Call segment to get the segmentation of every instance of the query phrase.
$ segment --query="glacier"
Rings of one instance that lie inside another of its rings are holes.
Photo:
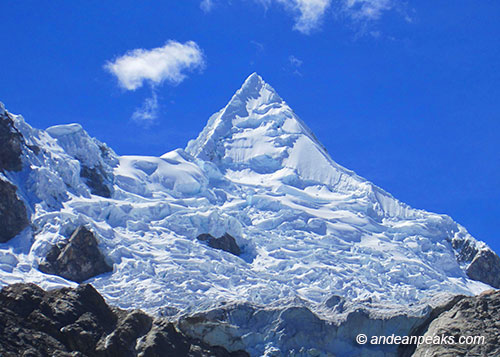
[[[326,326],[341,326],[362,312],[370,319],[389,322],[396,316],[422,317],[433,307],[458,294],[473,295],[492,288],[488,284],[470,279],[466,273],[471,259],[458,259],[461,246],[477,251],[491,250],[486,244],[475,239],[460,225],[447,216],[412,208],[378,187],[335,162],[305,124],[268,83],[255,73],[248,78],[223,109],[211,116],[202,132],[183,149],[177,149],[159,157],[139,156],[118,156],[105,144],[89,136],[79,124],[60,125],[41,130],[33,128],[19,115],[10,114],[0,105],[0,115],[8,115],[23,138],[23,168],[20,172],[0,171],[0,178],[14,184],[29,213],[31,225],[9,242],[0,244],[0,285],[29,281],[48,289],[78,285],[61,277],[40,272],[38,266],[52,246],[64,240],[79,226],[86,226],[98,236],[99,246],[114,271],[88,280],[111,304],[125,309],[136,308],[175,319],[192,314],[234,310],[234,306],[268,311],[269,317],[257,323],[248,321],[231,333],[247,343],[246,347],[252,355],[276,355],[292,348],[283,336],[256,333],[259,328],[276,320],[273,311],[289,307],[296,309],[306,308]],[[211,248],[196,238],[205,233],[218,237],[229,232],[243,252],[240,256]]]

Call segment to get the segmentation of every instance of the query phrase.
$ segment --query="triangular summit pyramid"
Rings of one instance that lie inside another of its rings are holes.
[[[315,183],[324,184],[331,187],[336,186],[357,186],[364,181],[353,173],[337,164],[333,161],[311,131],[276,92],[276,91],[257,74],[252,73],[223,109],[212,116],[198,138],[189,142],[186,151],[192,155],[206,161],[211,161],[224,171],[238,172],[248,178],[258,175],[273,175],[272,179],[277,179],[302,186],[306,183]],[[269,180],[259,177],[259,184]],[[342,191],[342,187],[336,188]]]

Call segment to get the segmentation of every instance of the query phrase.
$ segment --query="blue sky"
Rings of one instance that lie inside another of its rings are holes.
[[[31,125],[42,128],[61,123],[80,122],[92,136],[108,143],[119,154],[158,155],[184,145],[201,131],[209,116],[222,107],[250,73],[257,72],[272,85],[314,132],[337,162],[373,182],[414,207],[450,215],[478,238],[500,251],[498,228],[500,211],[500,2],[493,0],[416,1],[378,0],[261,0],[119,1],[39,1],[5,0],[0,3],[0,99],[12,113],[22,113]],[[133,57],[161,47],[169,51],[177,44],[181,53],[166,65],[164,72],[142,74],[142,86],[125,75],[122,82],[116,72],[110,66],[125,55]]]

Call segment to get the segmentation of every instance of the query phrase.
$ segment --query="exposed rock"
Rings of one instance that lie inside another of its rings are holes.
[[[139,310],[135,310],[125,314],[121,313],[120,315],[124,315],[119,321],[114,331],[105,338],[98,342],[96,349],[97,356],[107,356],[111,357],[116,356],[135,356],[136,354],[135,347],[137,339],[143,336],[151,329],[152,323],[152,318]]]
[[[7,112],[0,110],[0,171],[20,171],[22,168],[22,163],[21,158],[23,141],[22,136],[15,127],[12,119]]]
[[[471,279],[483,282],[496,288],[500,288],[500,258],[497,254],[492,251],[488,249],[489,250],[482,250],[477,253],[472,261],[466,270],[467,276]]]
[[[227,233],[220,237],[216,238],[209,234],[205,233],[200,235],[196,238],[201,241],[206,241],[209,246],[216,249],[223,250],[238,256],[241,254],[241,250],[232,236]]]
[[[45,259],[39,266],[40,271],[50,274],[58,275],[67,279],[80,283],[92,277],[108,272],[112,271],[112,267],[107,264],[103,255],[100,251],[94,234],[83,226],[75,230],[67,242],[60,245],[53,246],[47,255]]]
[[[26,209],[24,204],[18,197],[16,193],[17,190],[15,186],[8,182],[0,179],[0,242],[4,243],[19,234],[22,230],[28,226],[29,222]]]
[[[473,297],[457,297],[444,308],[440,308],[435,315],[411,335],[421,336],[422,341],[436,339],[446,343],[422,343],[417,346],[400,346],[399,356],[404,357],[408,356],[419,357],[436,357],[447,356],[451,357],[462,356],[500,356],[500,291],[492,291]],[[469,338],[469,341],[461,341],[460,338]]]
[[[137,348],[141,351],[138,356],[143,357],[178,356],[191,356],[195,357],[208,356],[231,357],[245,357],[250,356],[246,352],[241,350],[233,352],[229,352],[224,348],[217,346],[212,346],[195,339],[186,339],[185,335],[179,332],[172,323],[165,320],[157,319],[149,333],[139,343]]]
[[[456,258],[459,263],[468,263],[472,261],[478,252],[478,249],[473,241],[469,240],[460,239],[454,238],[456,239],[451,240],[452,245],[456,252]]]
[[[80,176],[85,179],[87,185],[90,189],[92,194],[98,195],[103,197],[110,198],[111,196],[111,191],[109,187],[105,183],[106,179],[108,179],[102,167],[95,167],[91,168],[82,164],[81,167]]]
[[[458,263],[467,263],[466,274],[470,279],[482,282],[496,288],[500,288],[500,258],[497,254],[487,247],[478,247],[472,240],[454,239],[451,242],[456,252],[456,256]]]
[[[177,330],[173,324],[163,319],[154,319],[139,310],[129,311],[110,308],[96,290],[89,284],[81,285],[75,289],[67,288],[45,291],[33,284],[14,284],[3,289],[0,294],[0,355],[4,357],[25,356],[80,356],[115,357],[140,356],[144,357],[169,356],[187,356],[244,357],[249,355],[242,351],[231,353],[220,347],[213,347],[199,341],[187,337]]]
[[[83,285],[75,289],[65,288],[46,292],[33,284],[14,284],[3,289],[0,293],[0,336],[0,356],[21,356],[25,355],[42,356],[70,356],[71,345],[84,345],[93,339],[92,337],[99,339],[105,331],[111,332],[115,323],[116,317],[93,287],[89,285]],[[77,337],[76,326],[87,327],[83,321],[90,316],[100,328],[95,330],[87,330],[86,339],[75,342]],[[90,348],[86,347],[79,352],[88,352]]]

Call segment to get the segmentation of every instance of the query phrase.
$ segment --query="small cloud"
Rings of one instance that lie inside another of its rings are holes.
[[[303,63],[303,61],[292,55],[290,55],[288,59],[291,66],[296,68],[300,67]]]
[[[343,8],[350,17],[355,20],[377,20],[381,17],[384,12],[391,10],[395,7],[396,4],[394,0],[344,0]]]
[[[257,41],[252,40],[252,41],[249,42],[253,45],[254,45],[258,53],[264,52],[265,48],[265,46],[261,43]]]
[[[132,115],[131,119],[137,123],[142,124],[146,126],[150,126],[155,122],[158,117],[158,110],[159,106],[158,102],[157,95],[153,89],[151,97],[146,99],[141,107],[136,109]]]
[[[405,11],[406,3],[404,0],[254,0],[254,2],[261,4],[267,9],[272,4],[278,4],[285,8],[285,10],[293,15],[295,19],[294,29],[304,34],[309,34],[316,30],[320,27],[325,16],[329,13],[334,17],[342,14],[363,27],[372,22],[379,20],[386,12],[394,10],[401,12],[406,22],[412,22],[412,17],[408,16]]]
[[[214,4],[213,0],[202,0],[200,4],[200,7],[203,12],[207,13],[211,11],[214,5]]]
[[[186,77],[185,72],[203,68],[205,64],[203,54],[201,50],[195,42],[189,41],[183,44],[176,41],[169,40],[163,47],[154,48],[150,50],[140,49],[136,49],[129,52],[113,61],[106,62],[104,68],[117,77],[120,86],[128,90],[135,90],[143,86],[146,82],[151,88],[151,97],[146,99],[141,107],[137,108],[134,112],[131,117],[134,122],[149,126],[153,124],[157,119],[159,106],[156,88],[164,82],[168,82],[173,85],[181,83]]]
[[[285,70],[290,72],[295,75],[302,77],[302,73],[299,70],[303,63],[303,61],[291,54],[288,58],[288,63],[286,67],[284,67]]]
[[[295,13],[295,21],[294,29],[305,34],[309,34],[320,26],[322,18],[330,6],[332,0],[274,0],[285,6],[285,8],[294,13]]]
[[[165,81],[175,84],[181,83],[186,77],[184,72],[204,67],[204,62],[203,53],[195,42],[189,41],[183,44],[175,41],[170,40],[162,47],[155,48],[150,50],[140,49],[136,49],[131,51],[111,62],[106,62],[105,69],[116,76],[121,86],[128,90],[134,90],[143,86],[144,82],[148,82],[153,87],[158,85]]]

